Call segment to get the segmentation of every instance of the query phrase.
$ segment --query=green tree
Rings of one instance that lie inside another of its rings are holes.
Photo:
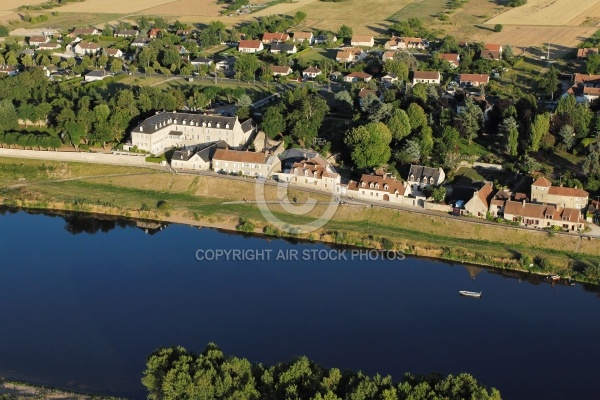
[[[397,109],[389,119],[387,122],[387,125],[390,130],[393,140],[398,142],[409,135],[411,131],[411,127],[409,118],[406,112],[401,109]]]
[[[110,66],[110,72],[115,73],[117,73],[122,72],[123,68],[123,62],[120,60],[115,58],[115,59],[112,60]]]
[[[428,119],[426,114],[423,108],[419,104],[415,103],[411,103],[408,107],[406,112],[408,116],[410,126],[413,132],[417,131],[422,127],[428,125]]]
[[[530,130],[529,147],[534,152],[539,150],[540,145],[542,137],[549,131],[550,125],[550,116],[547,112],[543,114],[537,114],[533,122],[530,126]]]
[[[600,54],[591,54],[587,56],[586,63],[586,72],[589,74],[599,74],[600,72]]]
[[[247,81],[254,80],[256,76],[256,71],[259,69],[260,65],[258,58],[253,54],[249,54],[245,53],[240,55],[236,60],[234,66],[236,73],[236,77],[239,79],[245,80]]]
[[[407,63],[403,60],[399,60],[395,59],[387,59],[384,63],[384,72],[388,73],[392,73],[396,75],[400,81],[407,81],[409,73],[409,67]]]
[[[560,84],[560,81],[558,77],[558,73],[557,69],[552,66],[552,67],[545,72],[538,80],[538,87],[543,90],[545,94],[553,99],[554,95],[558,89]]]
[[[501,133],[505,136],[506,140],[506,151],[509,155],[513,156],[517,156],[518,152],[518,140],[519,134],[517,121],[512,117],[508,117],[503,120],[499,129]]]
[[[16,110],[13,104],[10,100],[0,100],[0,132],[3,132],[11,130],[16,129],[18,121],[18,115]]]
[[[567,149],[568,150],[572,148],[575,142],[575,132],[572,126],[568,125],[564,125],[560,130],[559,132],[559,136],[560,136]]]
[[[471,97],[469,97],[465,100],[465,104],[463,109],[460,113],[457,118],[462,129],[462,132],[468,141],[470,145],[473,139],[477,138],[478,133],[482,126],[484,118],[483,112],[479,106],[475,103]]]
[[[353,35],[353,31],[352,28],[351,28],[346,25],[342,25],[338,30],[337,35],[339,37],[345,38],[349,38]]]
[[[412,139],[408,139],[405,143],[401,150],[396,157],[397,161],[401,164],[409,164],[418,163],[421,158],[421,147],[419,141]]]
[[[503,28],[503,25],[501,24],[496,24],[494,27],[494,32],[501,32]]]
[[[373,167],[377,167],[387,163],[391,155],[390,145],[392,138],[391,132],[386,125],[380,122],[371,122],[371,123],[354,128],[347,132],[345,139],[345,144],[352,148],[351,157],[356,166],[361,169],[365,169]]]
[[[582,166],[583,171],[586,175],[590,175],[598,177],[600,176],[600,142],[596,142],[588,146],[588,153],[584,162]]]
[[[262,129],[271,140],[281,133],[285,131],[286,127],[286,123],[283,114],[284,109],[283,105],[275,105],[267,108],[263,116]]]

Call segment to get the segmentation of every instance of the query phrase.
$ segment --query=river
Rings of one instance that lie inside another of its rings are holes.
[[[172,225],[160,230],[138,228],[131,222],[100,221],[88,218],[41,215],[4,211],[0,218],[0,376],[70,389],[144,399],[146,394],[140,380],[147,355],[160,346],[180,345],[198,352],[209,342],[215,342],[228,354],[266,363],[285,361],[302,354],[326,366],[391,375],[400,380],[405,371],[451,373],[468,372],[485,385],[497,387],[506,399],[592,399],[597,397],[597,362],[600,351],[600,302],[597,293],[584,287],[555,285],[530,277],[506,277],[495,271],[417,258],[360,260],[325,260],[313,257],[309,260],[274,260],[278,251],[332,251],[327,245],[243,236],[214,230]],[[268,261],[197,260],[219,249],[271,252]],[[484,291],[482,299],[459,297],[458,290]]]

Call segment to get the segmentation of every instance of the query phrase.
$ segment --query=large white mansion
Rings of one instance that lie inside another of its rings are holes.
[[[242,149],[246,147],[256,130],[256,125],[252,119],[240,123],[237,117],[228,117],[217,115],[211,115],[173,112],[161,112],[146,119],[131,131],[131,144],[139,149],[154,154],[160,154],[169,148],[185,146],[193,146],[204,143],[223,140],[233,149]]]

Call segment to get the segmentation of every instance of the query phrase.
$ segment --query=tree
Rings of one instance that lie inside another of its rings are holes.
[[[72,145],[77,149],[81,143],[81,140],[86,136],[85,128],[81,122],[74,121],[70,121],[65,123],[64,128],[68,138]]]
[[[517,121],[511,116],[503,120],[499,129],[502,134],[506,137],[506,151],[509,155],[513,156],[517,156],[518,152],[518,140],[519,134]]]
[[[18,118],[17,112],[13,104],[10,100],[2,100],[0,103],[0,133],[17,128]]]
[[[384,72],[388,73],[392,73],[396,75],[400,81],[404,81],[408,80],[409,68],[406,62],[401,60],[391,59],[386,59],[384,66]]]
[[[570,117],[574,112],[576,105],[576,100],[574,96],[570,94],[566,96],[562,97],[558,100],[556,111],[559,115],[560,114],[566,115]]]
[[[234,66],[236,73],[237,79],[241,79],[246,81],[255,80],[256,72],[260,66],[258,58],[253,54],[249,54],[245,53],[240,55],[236,60]]]
[[[572,126],[568,125],[563,125],[565,126],[562,126],[559,132],[559,136],[560,136],[567,149],[568,150],[572,148],[575,142],[575,132]]]
[[[356,166],[361,169],[365,169],[373,167],[378,167],[388,162],[391,155],[390,145],[392,137],[391,133],[386,125],[380,122],[373,122],[354,128],[347,132],[345,139],[345,144],[352,148],[351,157]]]
[[[339,92],[335,93],[334,98],[336,100],[336,104],[341,110],[346,111],[352,111],[354,105],[352,97],[348,91],[344,90]]]
[[[560,81],[558,77],[558,71],[553,66],[549,69],[539,78],[538,83],[539,88],[543,90],[543,91],[547,96],[551,96],[552,100],[554,95],[558,89],[560,84]]]
[[[383,120],[387,120],[391,116],[394,111],[394,105],[390,103],[375,102],[373,107],[366,118],[370,121],[378,122]]]
[[[342,25],[339,29],[337,35],[339,37],[345,38],[349,38],[353,35],[353,31],[352,28],[351,28],[346,25]]]
[[[5,37],[9,35],[9,29],[4,25],[0,25],[0,37]]]
[[[248,95],[244,93],[237,98],[236,105],[239,107],[250,107],[252,104],[252,99]]]
[[[408,139],[405,144],[399,153],[397,154],[396,159],[402,164],[409,164],[418,163],[421,158],[421,147],[418,140]]]
[[[600,54],[590,54],[587,56],[586,63],[586,72],[589,74],[596,74],[600,73]]]
[[[583,172],[587,175],[592,175],[597,177],[600,176],[600,142],[596,142],[588,146],[588,154],[582,166]]]
[[[283,114],[285,107],[282,105],[275,105],[267,108],[265,112],[263,117],[263,121],[261,127],[268,137],[272,139],[276,137],[286,129],[286,123]]]
[[[593,118],[593,114],[590,109],[588,105],[584,103],[576,104],[576,105],[570,115],[570,120],[573,127],[575,131],[577,138],[582,139],[588,136]]]
[[[441,203],[445,200],[446,194],[446,188],[443,186],[438,186],[434,187],[431,193],[431,196],[436,203]]]
[[[494,32],[501,32],[503,28],[503,25],[501,24],[496,24],[494,27]]]
[[[529,147],[531,151],[538,151],[539,149],[542,137],[549,131],[550,125],[550,116],[547,112],[543,114],[537,114],[533,122],[530,126],[530,130]]]
[[[419,104],[415,103],[411,103],[408,107],[406,112],[408,116],[410,126],[413,132],[417,131],[422,127],[428,125],[428,120],[424,110]]]
[[[457,118],[463,133],[470,145],[473,139],[477,137],[479,130],[481,129],[484,118],[483,112],[471,97],[468,97],[465,101],[464,109],[460,113]]]
[[[110,66],[110,72],[115,73],[117,73],[122,72],[123,68],[123,62],[120,60],[115,58],[115,59],[112,60]]]
[[[392,115],[387,122],[387,125],[392,135],[393,141],[394,139],[397,143],[410,134],[411,130],[410,120],[406,112],[401,109],[397,109]]]

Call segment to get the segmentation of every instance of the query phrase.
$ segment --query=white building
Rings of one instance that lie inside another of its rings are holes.
[[[291,184],[306,187],[337,193],[341,193],[341,177],[330,163],[317,154],[312,157],[299,161],[293,163],[290,168],[286,168],[284,172],[276,174],[276,179],[281,182],[287,182]]]
[[[241,151],[224,149],[217,149],[212,159],[212,167],[213,171],[246,176],[268,178],[271,173],[279,168],[280,161],[277,156],[264,152]]]

